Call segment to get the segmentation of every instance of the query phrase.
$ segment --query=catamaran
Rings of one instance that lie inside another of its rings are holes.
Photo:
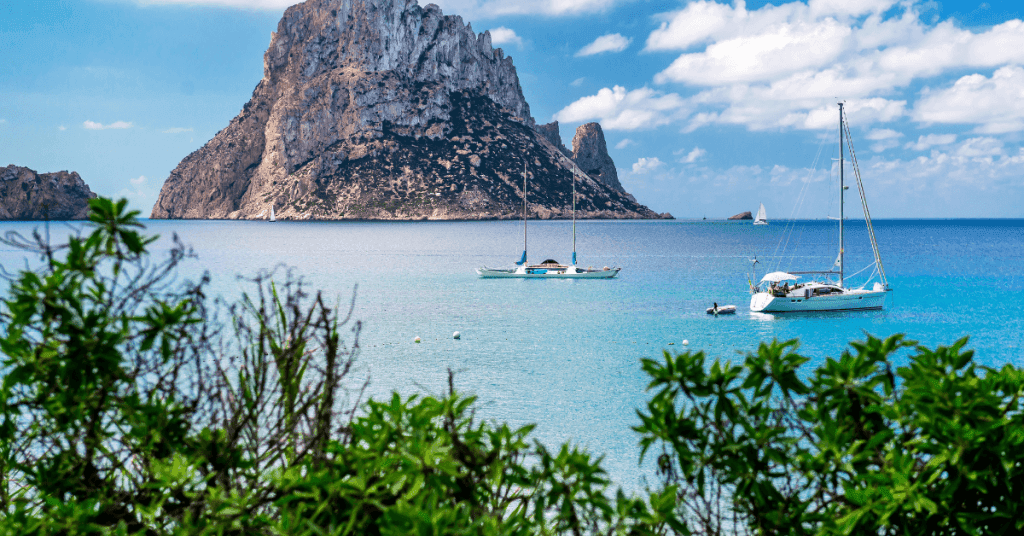
[[[884,308],[886,293],[890,290],[885,274],[873,228],[849,128],[845,121],[844,104],[839,102],[839,130],[840,152],[839,165],[840,187],[839,248],[837,260],[828,271],[771,272],[765,275],[756,287],[751,285],[752,298],[750,304],[751,311],[769,313],[825,311],[879,310]],[[844,180],[844,137],[848,144],[874,259],[873,265],[874,271],[868,281],[877,273],[878,279],[870,289],[865,288],[866,284],[856,288],[845,287],[844,257],[845,253]],[[805,284],[797,281],[803,276],[819,277],[823,280],[813,279]],[[829,279],[838,276],[837,282]]]
[[[760,206],[754,221],[753,224],[756,225],[767,225],[768,223],[766,216],[766,212],[764,204],[760,202]]]
[[[529,264],[527,256],[527,174],[524,166],[523,207],[524,248],[520,261],[515,263],[516,268],[506,269],[495,269],[483,267],[477,269],[478,275],[482,278],[557,278],[580,279],[609,279],[615,277],[622,268],[617,267],[611,268],[606,266],[600,269],[576,267],[577,258],[576,249],[576,181],[577,167],[572,162],[573,180],[573,226],[573,241],[572,264],[566,265],[551,259],[546,260],[539,264]]]

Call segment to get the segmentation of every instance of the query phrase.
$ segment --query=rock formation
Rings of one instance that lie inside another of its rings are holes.
[[[565,147],[562,141],[558,121],[553,121],[553,122],[535,127],[538,133],[540,134],[550,143],[563,154],[572,159],[572,152]]]
[[[752,212],[746,211],[735,215],[728,218],[728,220],[753,220]]]
[[[77,172],[62,171],[40,174],[28,168],[11,165],[0,169],[0,220],[74,220],[87,218],[89,212],[88,199],[96,197]]]
[[[577,129],[572,143],[573,149],[572,158],[582,170],[612,188],[620,192],[625,193],[618,179],[615,165],[608,153],[603,132],[599,124],[594,122],[582,125]]]
[[[168,176],[152,213],[153,218],[262,218],[274,207],[278,219],[482,219],[518,217],[521,212],[524,170],[531,178],[527,186],[531,211],[538,217],[566,217],[571,209],[572,173],[559,148],[537,132],[511,59],[492,47],[488,31],[478,35],[457,16],[445,16],[435,4],[420,8],[416,0],[310,0],[287,9],[266,51],[264,76],[239,115],[202,148],[187,156]],[[584,178],[577,183],[579,217],[650,218],[659,216],[604,181]]]

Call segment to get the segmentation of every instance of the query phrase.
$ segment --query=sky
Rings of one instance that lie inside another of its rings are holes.
[[[492,42],[512,57],[536,122],[558,121],[567,147],[577,126],[592,121],[601,123],[623,187],[650,208],[682,218],[721,218],[766,205],[769,218],[823,218],[837,215],[838,102],[844,102],[868,205],[874,218],[1023,218],[1024,212],[1024,11],[1017,2],[853,0],[765,1],[548,0],[440,0],[444,14],[458,14],[478,32],[491,31]],[[126,198],[147,216],[167,175],[183,158],[206,143],[240,111],[263,74],[263,54],[289,0],[0,0],[0,165],[17,164],[42,172],[76,170],[97,194]],[[861,214],[856,195],[846,214]]]

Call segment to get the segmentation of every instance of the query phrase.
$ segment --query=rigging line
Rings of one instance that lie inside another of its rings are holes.
[[[774,271],[777,271],[781,266],[794,230],[796,225],[796,213],[803,204],[814,173],[820,160],[823,149],[826,143],[826,139],[822,138],[806,179],[791,210],[789,220],[783,230],[782,237],[776,247],[773,257],[775,261]],[[789,260],[791,264],[793,260],[792,256]],[[801,242],[799,236],[797,242]]]
[[[887,279],[884,270],[877,244],[863,186],[858,164],[856,158],[851,135],[849,128],[849,122],[847,118],[845,125],[846,134],[856,179],[864,213],[865,220],[873,252],[875,257],[875,261],[878,265],[879,273],[882,284],[888,287]]]

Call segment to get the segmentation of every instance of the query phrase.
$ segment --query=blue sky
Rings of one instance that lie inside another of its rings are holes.
[[[601,122],[624,187],[649,207],[681,217],[724,217],[765,204],[770,218],[835,216],[836,101],[844,99],[873,217],[1024,217],[1024,15],[1016,2],[934,2],[878,0],[812,0],[808,2],[750,2],[607,0],[447,0],[438,2],[446,14],[459,14],[478,31],[491,30],[493,41],[514,58],[525,94],[538,123],[559,119],[567,146],[577,125],[590,121]],[[148,215],[164,179],[183,157],[202,146],[238,113],[262,75],[262,56],[288,0],[76,0],[5,1],[0,12],[0,165],[19,164],[41,171],[75,170],[101,195],[129,197],[134,206]]]

